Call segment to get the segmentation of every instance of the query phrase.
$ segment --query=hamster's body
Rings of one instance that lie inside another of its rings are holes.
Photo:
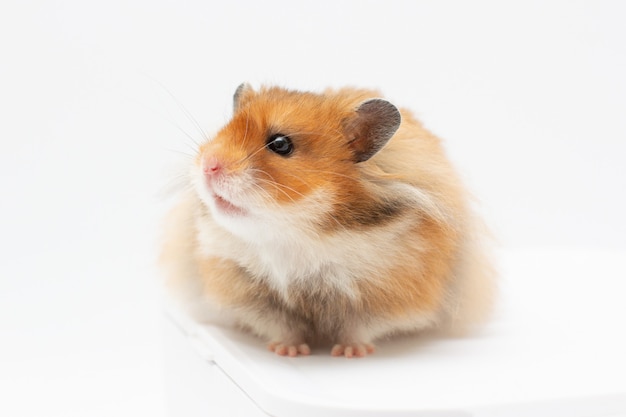
[[[408,112],[399,111],[372,91],[345,89],[316,94],[267,87],[257,92],[244,85],[236,92],[234,118],[211,140],[201,145],[190,175],[192,186],[169,216],[162,259],[171,287],[201,314],[228,318],[266,339],[277,354],[309,354],[309,344],[331,343],[333,355],[362,356],[373,350],[372,341],[396,333],[414,331],[449,323],[458,327],[482,317],[490,305],[491,274],[481,250],[465,192],[442,149],[439,140],[424,129]]]

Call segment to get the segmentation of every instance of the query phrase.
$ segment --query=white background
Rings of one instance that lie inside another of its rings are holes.
[[[573,246],[579,248],[626,248],[626,114],[626,5],[617,1],[318,1],[307,3],[280,1],[237,2],[187,1],[2,1],[0,11],[0,415],[37,416],[163,415],[163,379],[160,360],[158,274],[154,264],[159,219],[165,206],[170,169],[186,159],[201,136],[182,106],[209,132],[228,119],[233,91],[240,82],[271,83],[302,89],[349,85],[379,88],[392,102],[411,108],[441,138],[478,200],[502,247]]]

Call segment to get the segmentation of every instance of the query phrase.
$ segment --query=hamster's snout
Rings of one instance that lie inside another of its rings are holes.
[[[219,188],[229,181],[229,178],[232,174],[232,169],[229,163],[225,159],[214,153],[208,153],[202,157],[201,164],[201,174],[203,177],[204,183],[211,189]]]
[[[214,154],[209,154],[202,157],[201,164],[201,171],[204,179],[204,183],[201,188],[201,195],[205,195],[205,201],[221,215],[225,215],[232,216],[245,214],[246,212],[243,208],[233,203],[233,190],[237,188],[233,186],[232,176],[225,160]]]
[[[215,156],[211,155],[203,159],[202,169],[205,176],[208,181],[219,175],[223,169],[223,163]]]

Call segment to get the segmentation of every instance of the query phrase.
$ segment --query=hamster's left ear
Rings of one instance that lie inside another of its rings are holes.
[[[236,111],[246,102],[250,94],[254,92],[252,87],[247,83],[243,83],[238,86],[235,92],[233,98],[233,110]]]
[[[360,104],[355,111],[355,115],[345,120],[343,128],[349,144],[353,152],[355,162],[362,162],[368,160],[378,152],[388,142],[399,127],[401,122],[401,116],[399,111],[394,105],[387,101],[382,99],[370,99]]]

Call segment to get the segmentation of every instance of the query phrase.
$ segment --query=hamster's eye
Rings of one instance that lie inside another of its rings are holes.
[[[287,156],[291,154],[294,149],[293,143],[289,137],[282,134],[274,134],[268,138],[266,146],[273,152],[279,155],[283,156]]]

